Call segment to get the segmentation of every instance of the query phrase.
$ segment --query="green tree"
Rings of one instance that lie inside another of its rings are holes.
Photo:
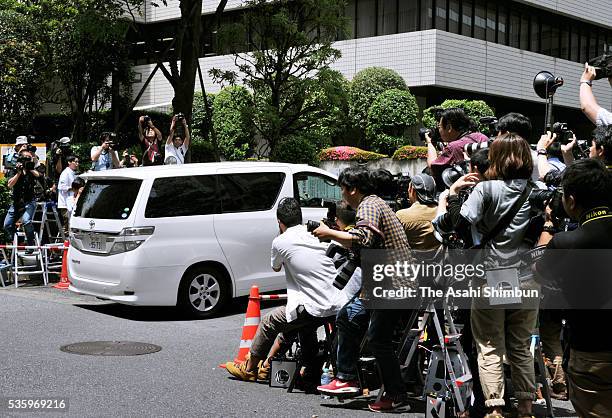
[[[45,79],[43,75],[44,64],[42,47],[36,26],[22,11],[8,8],[0,11],[0,138],[11,137],[28,129],[31,122],[40,109],[42,102],[40,94]]]
[[[211,74],[216,81],[234,84],[240,80],[252,91],[255,105],[254,123],[258,132],[267,143],[268,151],[272,151],[280,141],[304,130],[314,114],[321,113],[315,100],[308,100],[310,92],[314,92],[317,75],[340,57],[340,51],[331,46],[339,33],[345,33],[346,20],[343,16],[345,0],[246,0],[244,5],[248,12],[244,13],[242,21],[224,28],[220,33],[219,40],[224,49],[234,55],[236,71],[211,70]]]
[[[486,116],[494,116],[495,114],[494,109],[490,107],[487,103],[481,100],[451,99],[447,99],[440,105],[427,108],[423,112],[422,122],[425,127],[432,129],[436,127],[438,122],[434,116],[433,109],[438,108],[448,109],[449,108],[460,108],[464,110],[468,117],[474,121],[478,127],[479,131],[485,130],[489,127],[479,122],[479,119]]]
[[[369,109],[367,123],[367,137],[373,151],[390,155],[399,147],[408,143],[404,135],[407,128],[414,125],[418,122],[418,113],[419,109],[415,98],[409,91],[396,89],[391,89],[385,91],[379,95]]]
[[[239,86],[231,86],[223,89],[215,96],[214,100],[212,117],[213,125],[217,135],[218,147],[221,154],[228,160],[242,160],[252,154],[254,144],[253,111],[253,107],[252,96],[246,88]]]
[[[371,67],[360,71],[356,74],[351,83],[349,96],[350,108],[350,116],[354,124],[365,134],[369,109],[379,95],[385,91],[391,89],[408,90],[407,85],[401,76],[396,72],[390,69],[375,67]]]

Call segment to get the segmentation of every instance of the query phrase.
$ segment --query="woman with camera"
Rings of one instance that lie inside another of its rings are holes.
[[[485,288],[492,290],[500,274],[517,278],[512,285],[519,289],[538,289],[537,284],[531,279],[523,281],[518,280],[517,263],[512,258],[531,247],[525,240],[532,213],[529,198],[533,185],[530,181],[533,165],[529,144],[525,139],[511,132],[497,137],[491,145],[489,152],[490,167],[485,173],[485,181],[478,182],[473,173],[462,177],[451,186],[448,199],[448,212],[455,224],[455,230],[471,236],[476,248],[482,249],[479,262],[485,265],[486,278],[477,278],[472,287],[481,288],[481,296],[472,299],[471,325],[478,356],[478,367],[486,405],[489,409],[488,418],[501,418],[505,388],[503,361],[504,354],[510,363],[515,397],[518,401],[519,417],[531,417],[531,408],[536,390],[533,358],[529,350],[530,338],[535,328],[538,312],[537,307],[520,304],[512,305],[512,310],[494,306],[501,301],[488,298]],[[464,204],[458,198],[459,191],[470,186],[475,186]]]
[[[145,115],[140,117],[138,125],[139,138],[144,148],[143,157],[143,166],[154,165],[158,165],[163,163],[161,152],[161,145],[162,135],[160,130],[155,127],[150,117]]]

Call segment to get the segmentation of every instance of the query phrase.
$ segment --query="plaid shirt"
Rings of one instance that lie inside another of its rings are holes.
[[[368,195],[362,200],[357,209],[356,218],[356,222],[365,221],[371,224],[377,228],[384,234],[385,238],[381,248],[388,249],[408,249],[409,245],[407,239],[404,229],[397,216],[389,206],[379,197],[375,195]],[[373,248],[375,241],[374,232],[366,228],[359,227],[351,230],[350,232],[353,236],[353,245],[357,248]]]
[[[365,221],[377,228],[384,234],[384,240],[381,245],[377,245],[375,233],[371,229],[363,227],[357,227],[348,232],[353,235],[353,247],[357,249],[382,249],[389,250],[386,255],[387,263],[392,264],[399,260],[412,260],[410,253],[410,249],[404,229],[394,211],[379,197],[374,194],[364,197],[357,209],[356,218],[356,222]],[[405,277],[392,276],[391,279],[391,287],[398,289],[401,287],[415,287],[416,283]],[[365,290],[369,287],[365,282],[362,290],[361,298],[366,300],[370,299]]]

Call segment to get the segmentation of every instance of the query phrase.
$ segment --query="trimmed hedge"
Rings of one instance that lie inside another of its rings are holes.
[[[390,154],[399,147],[411,143],[404,135],[407,128],[414,125],[418,122],[418,115],[419,109],[415,98],[408,90],[391,89],[385,91],[379,95],[371,106],[368,113],[367,128],[367,137],[373,151],[377,152]]]
[[[319,160],[317,157],[317,148],[315,143],[315,139],[304,135],[294,135],[282,139],[274,148],[270,156],[270,161],[274,161],[298,164],[306,164],[314,166],[318,165]]]
[[[427,147],[419,146],[407,145],[396,150],[391,159],[398,160],[409,160],[427,158]]]
[[[212,119],[217,138],[220,153],[228,160],[232,161],[244,159],[252,154],[254,143],[253,106],[253,102],[251,94],[247,89],[241,86],[230,86],[222,89],[214,98]]]
[[[432,129],[436,128],[437,122],[434,117],[432,111],[433,107],[440,107],[444,109],[453,108],[462,108],[468,116],[477,124],[479,132],[485,130],[489,127],[486,125],[480,124],[479,119],[485,116],[494,116],[495,114],[494,109],[490,107],[487,103],[481,100],[467,100],[449,99],[444,101],[441,105],[427,108],[423,112],[422,122],[425,127]]]
[[[408,90],[407,86],[404,80],[398,73],[393,70],[379,67],[371,67],[360,71],[356,74],[351,83],[349,94],[349,114],[354,124],[364,132],[367,127],[368,112],[371,106],[379,95],[385,91],[391,89]]]
[[[323,149],[319,154],[319,159],[322,161],[335,161],[365,160],[369,161],[382,159],[387,157],[387,155],[366,151],[356,147],[344,146],[338,146],[340,147],[335,147]]]

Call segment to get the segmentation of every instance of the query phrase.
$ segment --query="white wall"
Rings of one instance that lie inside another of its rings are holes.
[[[379,66],[394,69],[404,78],[410,87],[423,86],[437,86],[538,102],[543,102],[533,93],[532,82],[538,71],[545,70],[564,78],[566,84],[559,88],[554,100],[557,105],[579,108],[579,80],[582,70],[581,64],[436,30],[415,32],[337,42],[336,47],[342,51],[342,57],[331,66],[340,71],[350,80],[361,69],[372,66]],[[137,105],[141,106],[172,101],[172,88],[159,70]],[[208,75],[208,70],[212,68],[234,69],[232,55],[200,58],[206,88],[208,92],[217,92],[221,86],[214,83]],[[606,81],[594,82],[594,91],[601,106],[611,109],[612,105],[612,90]],[[133,85],[135,96],[155,65],[142,65],[133,68],[142,74],[142,82]],[[196,79],[195,90],[201,90]]]

